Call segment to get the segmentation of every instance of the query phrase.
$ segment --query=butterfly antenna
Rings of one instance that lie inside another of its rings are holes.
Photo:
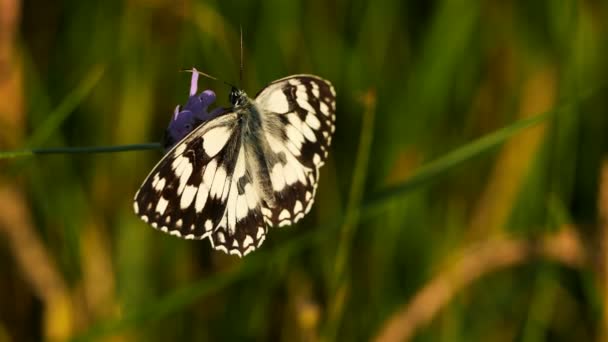
[[[242,26],[240,26],[240,66],[239,79],[239,83],[242,87],[243,79],[243,71],[244,67],[243,56],[243,33]]]
[[[196,69],[197,68],[193,68],[191,69],[184,69],[179,71],[182,72],[188,72],[195,73],[199,75],[203,76],[216,81],[219,81],[231,87],[236,87],[230,83],[227,82],[219,79],[218,78],[203,72]]]

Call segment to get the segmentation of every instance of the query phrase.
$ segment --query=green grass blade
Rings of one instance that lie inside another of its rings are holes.
[[[541,123],[545,121],[551,116],[552,112],[548,112],[536,116],[520,120],[508,126],[486,135],[439,158],[419,168],[417,172],[408,180],[400,185],[388,189],[376,195],[367,205],[368,211],[374,211],[375,208],[381,208],[395,197],[402,195],[419,186],[437,180],[448,172],[470,160],[496,148],[525,129]]]
[[[98,65],[93,67],[86,76],[71,93],[67,95],[67,96],[59,106],[49,114],[45,121],[40,124],[27,141],[26,146],[35,146],[44,143],[73,112],[77,107],[90,93],[101,78],[104,72],[104,66]]]

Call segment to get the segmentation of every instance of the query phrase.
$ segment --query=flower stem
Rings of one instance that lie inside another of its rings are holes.
[[[28,150],[8,151],[0,151],[0,159],[5,159],[23,157],[28,157],[39,154],[69,154],[92,153],[104,153],[119,152],[132,151],[145,150],[160,149],[161,147],[160,143],[144,143],[142,144],[121,145],[113,146],[96,146],[74,147],[62,147],[40,148],[33,148]]]

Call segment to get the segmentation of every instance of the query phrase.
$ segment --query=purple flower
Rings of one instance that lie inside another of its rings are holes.
[[[206,90],[197,95],[198,79],[199,75],[193,67],[189,100],[184,106],[179,105],[175,108],[173,116],[165,133],[164,146],[166,152],[202,123],[216,117],[222,110],[222,108],[217,108],[208,113],[208,107],[215,101],[216,97],[215,93],[211,90]]]

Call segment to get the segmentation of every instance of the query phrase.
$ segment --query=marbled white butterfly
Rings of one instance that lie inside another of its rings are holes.
[[[207,114],[206,107],[216,98],[213,93],[196,95],[197,70],[193,70],[191,97],[184,109],[176,108],[174,120],[184,127],[181,131],[170,128],[166,145],[169,150],[147,177],[134,197],[134,211],[144,221],[164,232],[187,239],[202,239],[208,237],[213,248],[243,257],[263,244],[269,226],[280,227],[298,222],[311,208],[316,191],[320,168],[327,157],[335,127],[335,90],[330,82],[314,75],[294,75],[272,82],[251,99],[242,90],[232,87],[229,99],[232,107]]]

